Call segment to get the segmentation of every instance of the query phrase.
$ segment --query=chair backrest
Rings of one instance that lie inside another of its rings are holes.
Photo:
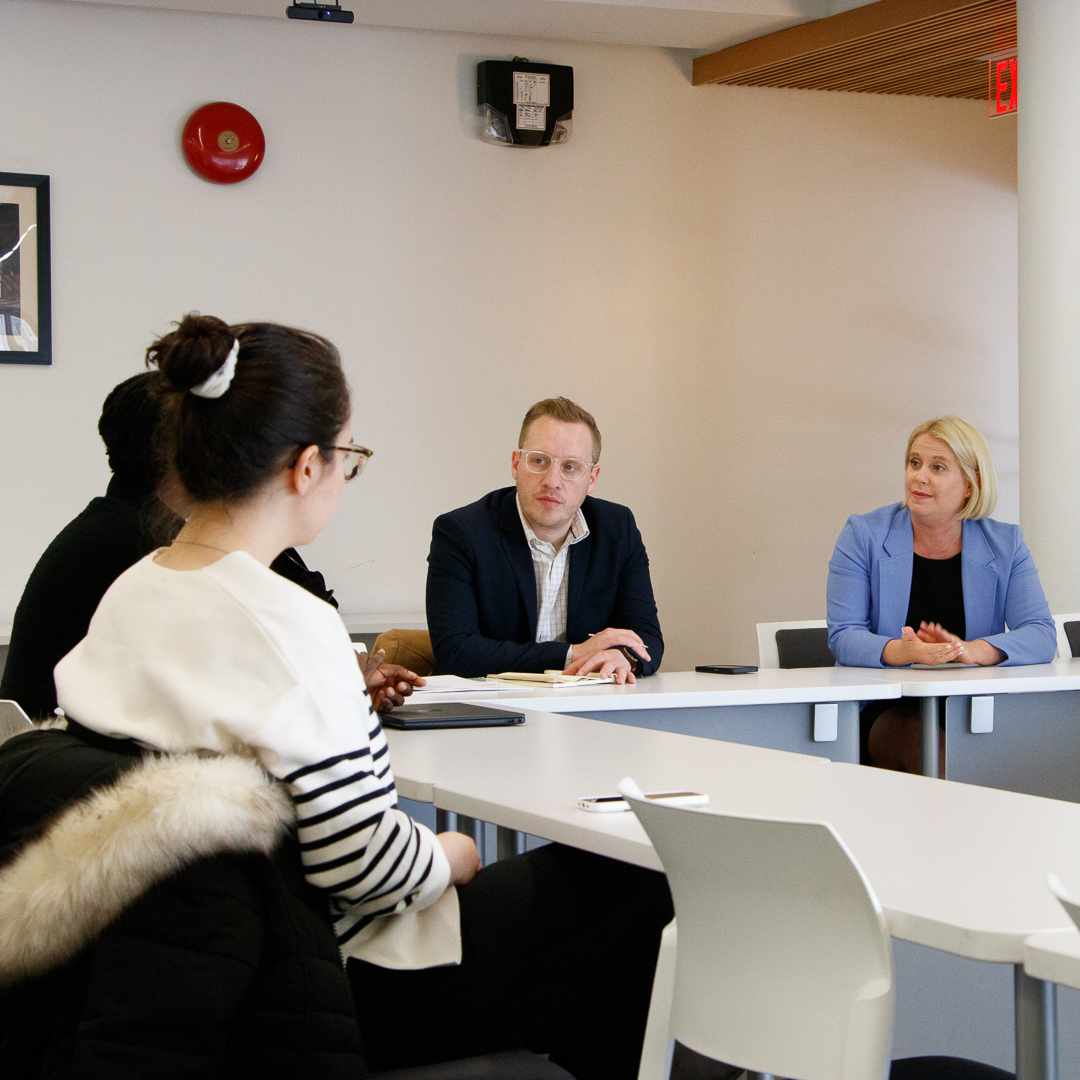
[[[382,649],[385,653],[385,662],[399,664],[422,676],[430,675],[434,670],[434,658],[429,631],[423,630],[391,629],[380,634],[373,644],[372,653]]]
[[[829,650],[827,624],[825,620],[807,620],[756,624],[759,652],[759,668],[790,668],[834,666],[835,660]]]
[[[1057,655],[1062,658],[1068,658],[1080,656],[1080,613],[1069,613],[1053,616],[1056,625],[1058,646]]]
[[[664,867],[672,891],[678,927],[675,985],[671,1016],[671,1036],[697,1052],[752,1071],[808,1080],[884,1080],[889,1070],[894,997],[891,942],[884,916],[870,885],[840,838],[828,823],[741,817],[699,808],[676,807],[646,801],[632,779],[618,785],[644,827]]]
[[[3,699],[0,703],[0,743],[10,737],[33,729],[33,725],[29,718],[16,701]]]

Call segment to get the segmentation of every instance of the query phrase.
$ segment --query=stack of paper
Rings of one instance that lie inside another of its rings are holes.
[[[505,686],[494,685],[484,678],[471,679],[459,677],[454,675],[434,675],[426,677],[426,684],[422,687],[414,687],[412,696],[426,694],[459,694],[506,690]]]

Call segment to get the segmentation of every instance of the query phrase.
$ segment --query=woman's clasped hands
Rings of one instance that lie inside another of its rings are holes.
[[[888,666],[902,666],[913,664],[936,666],[954,662],[991,666],[1000,663],[1005,657],[1003,653],[987,641],[980,639],[970,642],[963,640],[937,623],[921,622],[917,632],[909,626],[903,627],[901,638],[890,641],[883,650],[882,658]]]

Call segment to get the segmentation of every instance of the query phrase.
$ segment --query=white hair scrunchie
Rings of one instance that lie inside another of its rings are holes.
[[[203,398],[216,399],[222,396],[229,387],[234,377],[240,344],[237,338],[235,339],[228,355],[222,365],[217,369],[204,381],[190,389],[191,393]]]

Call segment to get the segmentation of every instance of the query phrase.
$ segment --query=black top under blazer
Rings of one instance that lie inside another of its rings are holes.
[[[536,643],[537,591],[532,558],[517,509],[515,487],[494,490],[476,502],[438,517],[434,522],[426,594],[427,617],[437,671],[469,678],[507,671],[539,671],[564,668],[568,643],[578,643],[608,627],[634,630],[645,643],[652,660],[643,662],[643,675],[653,674],[661,664],[663,645],[645,547],[628,507],[586,496],[581,509],[590,530],[589,537],[569,547],[567,641]]]

